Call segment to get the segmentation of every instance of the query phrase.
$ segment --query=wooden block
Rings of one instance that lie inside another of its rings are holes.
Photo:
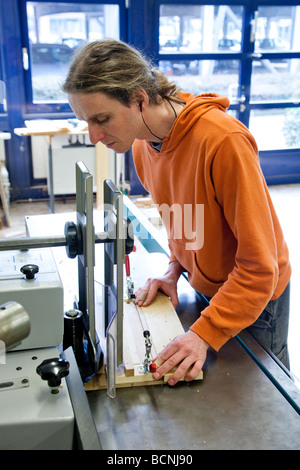
[[[132,370],[134,365],[142,364],[145,357],[145,339],[142,332],[149,330],[152,344],[151,352],[153,358],[173,339],[177,336],[185,332],[169,298],[161,292],[159,292],[152,303],[147,307],[139,307],[132,302],[124,305],[124,319],[123,323],[124,335],[123,342],[125,346],[123,353],[125,367]]]
[[[152,373],[139,373],[137,366],[134,369],[134,375],[130,376],[126,376],[124,372],[118,371],[116,378],[116,388],[127,388],[139,386],[145,386],[162,385],[167,384],[168,381],[173,372],[171,371],[160,379],[156,381],[153,377]],[[88,383],[84,384],[85,391],[91,391],[107,389],[107,382],[105,372],[100,374],[96,374]],[[203,380],[203,373],[202,370],[194,380]],[[179,380],[184,382],[184,377]]]
[[[116,381],[116,388],[151,385],[157,385],[167,383],[169,378],[174,371],[171,371],[158,381],[154,379],[152,373],[141,372],[141,367],[145,358],[145,339],[142,332],[149,330],[152,344],[151,353],[152,360],[172,339],[185,332],[170,299],[160,291],[149,307],[137,307],[134,302],[124,302],[123,337],[123,348],[124,370],[117,370]],[[96,374],[85,386],[85,390],[98,390],[107,388],[106,376],[103,374]],[[195,380],[201,380],[203,376],[202,370]]]

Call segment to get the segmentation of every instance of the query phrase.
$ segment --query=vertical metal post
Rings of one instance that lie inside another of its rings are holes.
[[[79,297],[78,308],[84,313],[86,334],[88,335],[88,340],[90,352],[95,368],[95,372],[98,370],[100,353],[99,339],[96,332],[95,309],[94,278],[95,252],[95,234],[93,222],[93,180],[92,176],[85,166],[83,162],[76,162],[76,197],[77,225],[79,232],[79,237],[82,242],[82,248],[78,256],[78,277]]]
[[[49,136],[48,149],[48,172],[49,202],[49,209],[50,213],[54,214],[55,210],[54,205],[54,198],[53,177],[53,163],[52,142],[52,138],[53,137]]]
[[[104,181],[104,189],[105,221],[104,232],[108,231],[110,238],[113,238],[113,243],[105,244],[104,252],[105,254],[105,276],[104,305],[105,327],[114,338],[117,349],[115,357],[116,361],[116,367],[120,367],[123,363],[123,276],[125,249],[125,226],[123,218],[123,195],[114,184],[109,180]]]
[[[89,328],[92,341],[95,342],[95,310],[94,287],[95,244],[95,235],[93,221],[93,185],[92,176],[88,171],[82,162],[77,162],[76,167],[76,177],[77,197],[76,201],[77,219],[77,226],[83,230],[82,236],[83,244],[83,253],[78,255],[79,294],[79,309],[88,310],[89,322]]]

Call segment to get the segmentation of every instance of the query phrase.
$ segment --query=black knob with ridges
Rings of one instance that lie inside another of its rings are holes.
[[[58,393],[58,389],[61,383],[61,379],[69,374],[69,362],[60,358],[53,358],[44,360],[37,368],[36,372],[41,376],[42,380],[47,380],[48,384],[51,389],[52,393]]]
[[[39,268],[37,265],[33,264],[26,264],[20,268],[20,270],[26,277],[26,279],[34,279],[35,275],[35,274],[39,272]]]

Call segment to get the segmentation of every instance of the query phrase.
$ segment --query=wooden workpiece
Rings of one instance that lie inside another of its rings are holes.
[[[145,344],[145,339],[143,333],[147,329],[150,333],[150,337],[152,345],[151,350],[151,359],[155,358],[158,353],[173,339],[177,336],[184,333],[184,329],[170,300],[167,296],[159,292],[153,302],[147,307],[139,307],[132,301],[124,303],[123,338],[123,350],[124,368],[117,370],[116,379],[116,388],[163,384],[167,382],[172,372],[165,375],[161,380],[154,380],[152,373],[141,372],[146,351]],[[85,391],[93,390],[106,389],[107,387],[105,370],[102,370],[91,379],[85,386]],[[202,370],[195,380],[201,380],[203,377]]]

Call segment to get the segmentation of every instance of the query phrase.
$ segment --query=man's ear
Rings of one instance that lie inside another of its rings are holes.
[[[136,103],[139,108],[140,111],[142,111],[144,106],[149,104],[149,99],[148,95],[144,89],[141,89],[132,93],[130,101],[132,105],[133,104]]]

